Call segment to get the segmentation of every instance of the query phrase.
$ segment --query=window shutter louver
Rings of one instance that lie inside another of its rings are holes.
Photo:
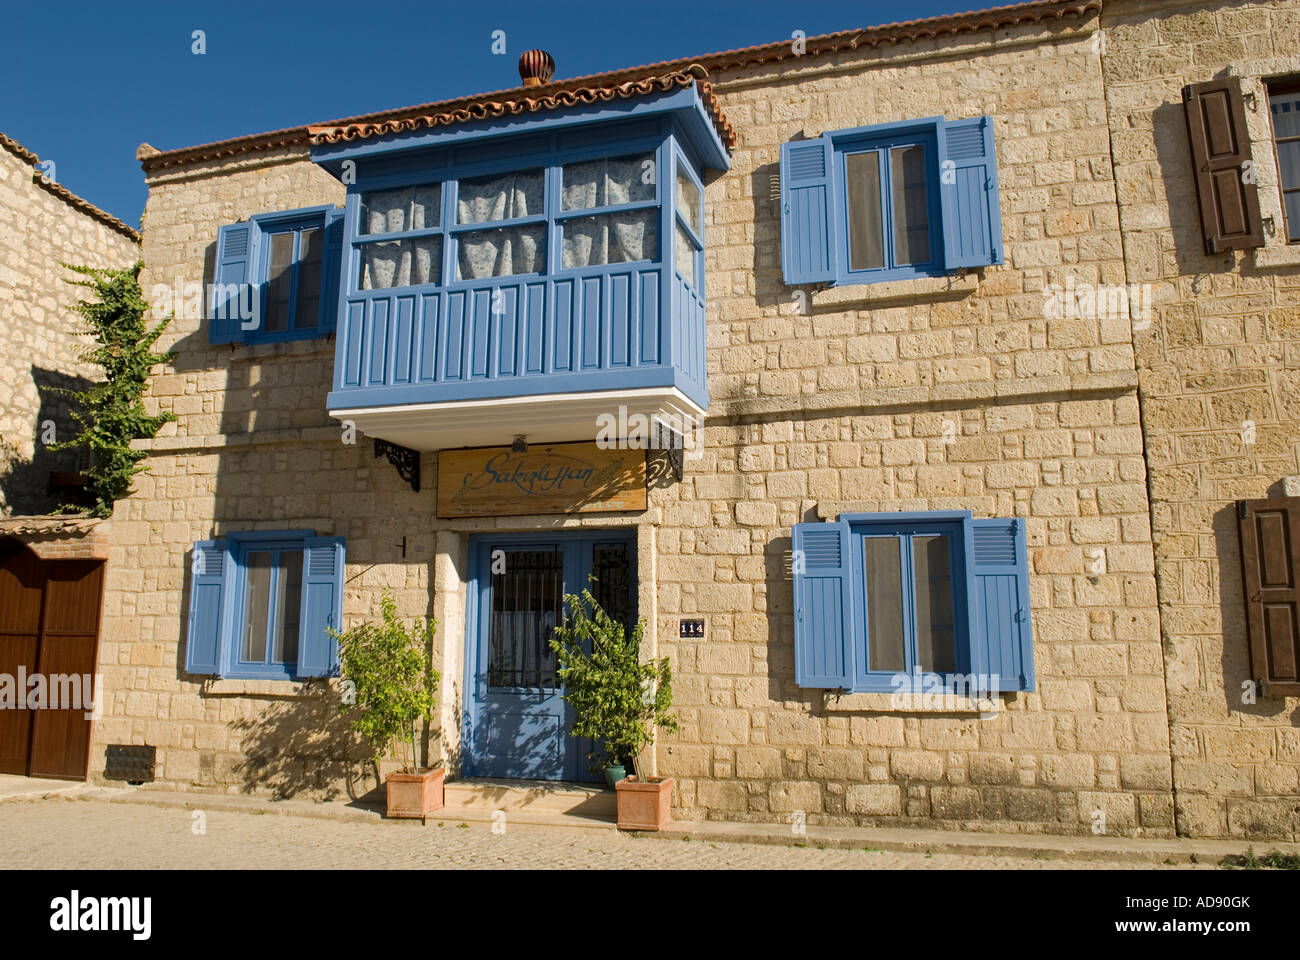
[[[198,675],[218,675],[221,669],[222,641],[227,615],[228,576],[232,569],[232,560],[226,540],[196,541],[191,556],[191,585],[185,667],[187,673]]]
[[[1030,608],[1027,547],[1024,522],[1016,519],[973,519],[973,556],[971,562],[976,628],[972,641],[972,674],[996,677],[998,690],[1033,691],[1035,686]]]
[[[845,523],[803,523],[793,526],[792,551],[796,684],[802,687],[841,689],[850,688],[854,669],[853,656],[854,617],[849,524]]]
[[[947,270],[1003,263],[1003,246],[995,147],[991,117],[984,117],[944,122],[940,131],[940,192],[944,239],[944,262]]]
[[[1258,247],[1264,244],[1257,188],[1255,182],[1243,182],[1244,165],[1251,157],[1243,99],[1236,78],[1229,78],[1183,87],[1183,97],[1194,173],[1197,187],[1206,251],[1211,255],[1226,250]]]
[[[219,230],[211,300],[209,306],[209,339],[212,344],[238,342],[244,339],[240,310],[241,300],[260,309],[260,297],[246,293],[241,297],[241,290],[251,281],[259,232],[250,221],[222,226]]]
[[[341,624],[342,590],[345,554],[343,538],[311,537],[305,541],[301,626],[297,673],[298,677],[320,677],[334,675],[337,665],[337,644],[327,632],[327,628],[338,630]]]
[[[1300,696],[1300,566],[1297,562],[1297,544],[1300,540],[1300,497],[1238,501],[1238,515],[1246,621],[1253,678],[1262,684],[1262,693],[1267,696]]]
[[[781,145],[780,170],[781,232],[783,277],[787,284],[832,282],[835,277],[836,262],[835,257],[836,241],[833,190],[833,152],[829,138],[787,142]]]
[[[323,307],[322,332],[333,331],[336,327],[339,305],[339,288],[342,272],[344,228],[344,210],[335,210],[327,213],[326,218],[322,291],[321,300]]]

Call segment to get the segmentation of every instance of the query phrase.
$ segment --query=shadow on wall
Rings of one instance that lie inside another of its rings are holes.
[[[83,390],[93,385],[90,379],[34,366],[30,372],[41,401],[29,434],[34,442],[34,454],[30,460],[17,454],[26,438],[0,437],[0,504],[6,512],[18,515],[46,515],[58,506],[61,499],[52,484],[58,474],[73,475],[85,466],[81,453],[75,449],[55,451],[50,448],[51,430],[54,443],[74,436],[76,428],[71,416],[73,399],[54,391],[58,389]],[[66,487],[62,496],[64,500],[75,500],[76,488]]]

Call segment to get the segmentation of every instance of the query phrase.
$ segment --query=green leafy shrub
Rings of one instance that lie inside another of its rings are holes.
[[[417,724],[432,718],[439,675],[432,665],[432,641],[438,624],[431,618],[421,619],[410,629],[397,617],[395,603],[386,589],[381,596],[382,622],[378,624],[367,622],[346,631],[329,631],[338,641],[342,680],[347,684],[344,702],[339,709],[351,716],[351,727],[370,744],[376,764],[387,753],[401,743],[403,770],[412,773],[418,770]]]
[[[672,732],[678,729],[677,719],[670,711],[672,701],[670,664],[667,658],[642,663],[639,656],[646,621],[639,619],[629,636],[623,624],[609,617],[588,589],[579,594],[565,594],[568,612],[550,642],[556,654],[564,700],[574,708],[575,720],[569,735],[592,739],[604,745],[604,752],[587,755],[596,764],[605,756],[616,764],[629,765],[653,742],[656,728]]]
[[[46,391],[73,397],[76,407],[71,414],[79,429],[75,437],[52,445],[50,449],[86,448],[90,455],[88,499],[93,500],[92,512],[99,516],[110,516],[114,502],[130,493],[132,476],[149,468],[139,464],[148,452],[131,448],[132,440],[153,438],[164,424],[177,418],[170,412],[149,416],[142,401],[153,366],[172,360],[175,354],[152,352],[152,348],[171,320],[167,316],[150,329],[144,318],[148,307],[139,284],[140,261],[125,269],[109,270],[66,264],[61,265],[87,279],[67,281],[94,291],[96,299],[79,301],[74,309],[86,323],[85,334],[93,338],[96,345],[79,353],[80,359],[103,369],[104,379],[81,391],[49,386]],[[82,504],[63,503],[60,512],[80,511]]]

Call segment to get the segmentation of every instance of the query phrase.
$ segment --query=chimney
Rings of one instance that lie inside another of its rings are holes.
[[[524,87],[543,85],[550,82],[554,74],[556,64],[550,54],[543,50],[533,49],[524,52],[520,57],[518,67]]]

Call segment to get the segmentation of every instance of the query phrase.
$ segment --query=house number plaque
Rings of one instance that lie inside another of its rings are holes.
[[[704,637],[704,620],[701,618],[697,619],[679,619],[679,638],[689,638],[696,639]]]

